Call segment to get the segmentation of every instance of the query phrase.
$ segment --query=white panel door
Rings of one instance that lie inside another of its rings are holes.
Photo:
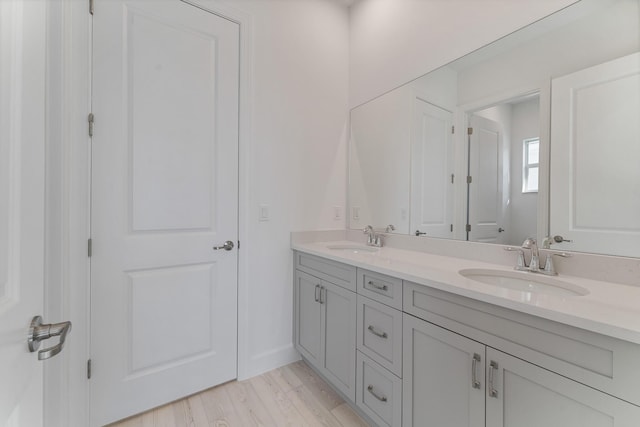
[[[558,249],[585,251],[636,257],[640,256],[640,52],[552,80],[551,152],[550,231],[552,235],[561,235],[572,242],[558,244]]]
[[[2,0],[0,4],[0,426],[15,427],[38,427],[43,425],[42,377],[43,363],[35,353],[30,353],[27,347],[27,332],[33,316],[43,314],[44,220],[45,86],[45,53],[46,3],[15,0]]]
[[[469,175],[473,178],[469,188],[469,198],[468,213],[471,230],[468,236],[469,241],[500,243],[500,230],[503,225],[504,208],[503,191],[503,138],[501,126],[497,122],[475,115],[471,115],[470,124],[473,129],[469,144]]]
[[[450,237],[454,234],[452,230],[453,218],[453,186],[452,177],[454,164],[453,159],[452,128],[453,116],[451,112],[416,97],[414,101],[414,117],[412,125],[411,154],[411,229],[411,234],[418,230],[431,237]]]
[[[93,106],[95,129],[92,145],[92,224],[91,353],[93,372],[91,383],[91,425],[102,425],[236,378],[237,272],[237,250],[212,250],[228,240],[237,243],[238,203],[238,117],[239,25],[178,0],[135,1],[115,0],[95,3],[93,59],[94,63]]]

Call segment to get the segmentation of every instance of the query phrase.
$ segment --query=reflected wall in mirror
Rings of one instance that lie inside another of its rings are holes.
[[[633,69],[640,68],[640,15],[639,0],[582,0],[552,15],[352,110],[350,151],[349,228],[360,229],[370,224],[379,229],[393,223],[399,233],[516,245],[532,235],[541,241],[549,235],[560,235],[573,242],[554,243],[554,248],[640,257],[640,167],[636,167],[640,152],[640,74]],[[590,69],[634,54],[621,65],[624,79],[608,85],[596,84],[597,89],[578,91],[562,82],[575,73],[600,73]],[[566,103],[557,103],[556,87],[564,87]],[[579,119],[572,121],[570,111],[580,111]],[[608,232],[606,243],[601,237]],[[577,103],[572,95],[579,94]]]

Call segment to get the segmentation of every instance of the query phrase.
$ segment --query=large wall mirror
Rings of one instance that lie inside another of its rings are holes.
[[[555,249],[640,257],[640,0],[583,0],[352,110],[349,162],[349,228],[361,229],[370,224],[378,229],[394,225],[396,233],[514,245],[520,245],[527,236],[549,241]]]

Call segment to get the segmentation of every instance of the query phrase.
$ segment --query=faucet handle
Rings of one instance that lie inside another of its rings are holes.
[[[548,253],[546,259],[544,269],[541,270],[543,274],[548,275],[556,275],[558,274],[555,269],[555,265],[553,261],[553,256],[557,256],[561,257],[566,258],[573,256],[574,255],[564,252],[560,252],[558,253]]]
[[[504,250],[507,251],[514,252],[518,252],[518,256],[516,265],[513,269],[523,271],[528,270],[528,266],[525,259],[524,255],[524,251],[520,248],[509,247],[505,247]]]
[[[365,234],[372,233],[373,231],[373,227],[371,225],[367,225],[363,230],[364,235]]]

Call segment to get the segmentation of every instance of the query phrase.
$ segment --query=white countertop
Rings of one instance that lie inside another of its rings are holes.
[[[482,283],[462,276],[459,271],[463,269],[485,269],[507,271],[514,269],[500,265],[415,251],[411,251],[388,247],[379,248],[375,253],[367,252],[352,252],[327,248],[333,245],[356,245],[352,240],[314,243],[292,243],[292,249],[388,275],[448,292],[587,330],[638,344],[640,344],[640,287],[611,283],[564,275],[554,276],[557,280],[582,287],[590,292],[586,296],[563,296],[514,290]],[[527,275],[535,273],[522,273]]]

